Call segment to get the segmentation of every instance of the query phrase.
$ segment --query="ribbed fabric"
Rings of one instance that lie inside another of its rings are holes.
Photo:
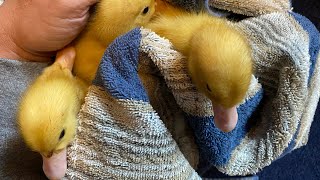
[[[184,113],[184,118],[191,125],[200,152],[200,156],[226,174],[242,176],[254,174],[283,155],[306,143],[319,95],[320,76],[318,58],[313,61],[309,50],[311,42],[307,31],[300,25],[292,15],[285,13],[273,13],[254,18],[250,18],[234,24],[248,39],[252,47],[255,67],[255,72],[246,98],[238,108],[239,122],[235,130],[229,133],[223,133],[217,130],[214,125],[210,101],[195,89],[187,73],[186,60],[180,53],[173,50],[172,44],[149,30],[141,29],[136,29],[119,38],[107,50],[98,74],[95,85],[91,87],[79,117],[80,124],[78,134],[75,142],[69,150],[69,161],[68,177],[72,179],[77,178],[87,178],[91,177],[112,179],[188,179],[199,178],[186,160],[191,158],[185,158],[165,126],[166,118],[151,100],[156,95],[148,84],[148,75],[139,73],[143,82],[134,78],[138,73],[139,63],[149,61],[149,68],[156,72],[152,76],[162,77],[168,89],[160,91],[170,91],[173,96],[156,96],[168,102],[175,101]],[[139,48],[140,56],[135,54]],[[137,37],[141,38],[137,44]],[[134,77],[131,81],[127,77]]]
[[[290,10],[291,6],[291,4],[289,0],[276,0],[278,1],[270,0],[245,0],[247,1],[239,0],[206,0],[206,4],[207,2],[210,7],[213,7],[219,9],[224,10],[238,14],[250,16],[256,16],[269,13],[276,12],[285,12]]]
[[[307,137],[308,133],[305,129],[309,129],[311,124],[318,100],[319,94],[315,87],[320,86],[317,80],[320,76],[313,72],[317,62],[317,56],[319,48],[318,42],[319,34],[315,28],[304,29],[304,27],[310,27],[314,26],[306,19],[303,19],[303,26],[291,15],[284,13],[275,13],[255,18],[251,18],[235,24],[248,38],[253,48],[253,54],[255,62],[256,74],[265,91],[265,99],[258,111],[259,113],[252,122],[258,122],[256,126],[252,128],[256,138],[253,138],[251,133],[246,134],[243,138],[240,134],[247,126],[241,126],[241,122],[246,122],[249,118],[239,116],[239,123],[234,131],[227,135],[223,133],[215,132],[214,124],[212,123],[212,119],[203,117],[209,115],[205,111],[211,108],[203,97],[192,91],[192,85],[188,84],[188,79],[185,75],[185,62],[175,55],[170,59],[163,58],[162,51],[157,48],[149,48],[149,52],[155,51],[152,54],[158,54],[162,59],[155,61],[167,82],[168,86],[173,92],[176,98],[177,102],[187,114],[193,114],[201,118],[194,117],[188,118],[195,132],[201,155],[215,165],[222,171],[228,174],[235,175],[240,175],[253,174],[288,152],[292,151],[295,147],[295,143],[306,143],[301,134]],[[249,99],[237,109],[239,113],[249,111]],[[168,55],[173,52],[167,51]],[[259,100],[254,103],[259,103]]]
[[[240,22],[236,26],[240,28],[250,41],[253,48],[253,54],[255,61],[256,75],[263,87],[265,92],[265,99],[256,119],[257,123],[255,127],[243,138],[241,143],[233,152],[229,162],[225,165],[217,168],[221,171],[231,175],[254,174],[280,157],[285,153],[292,151],[297,143],[305,145],[308,135],[311,124],[319,97],[319,75],[317,72],[319,68],[319,61],[313,61],[309,53],[310,41],[308,34],[290,14],[274,13],[255,18],[251,18]],[[312,66],[315,66],[316,71],[311,74]],[[319,34],[317,33],[313,38],[319,38]],[[309,20],[305,22],[310,24]]]
[[[231,134],[217,133],[213,123],[213,116],[209,111],[211,104],[205,97],[197,92],[187,75],[185,59],[181,54],[173,50],[171,44],[150,31],[136,29],[121,38],[104,56],[105,67],[101,65],[96,83],[90,87],[86,100],[79,114],[79,125],[77,137],[68,151],[68,170],[66,178],[73,179],[201,179],[193,168],[197,162],[197,151],[192,142],[192,138],[188,135],[181,137],[178,132],[171,131],[173,126],[181,125],[173,123],[175,119],[186,120],[190,123],[200,150],[200,155],[214,165],[222,172],[231,175],[240,175],[253,174],[287,153],[307,143],[310,128],[317,103],[319,99],[320,80],[319,63],[319,34],[307,19],[302,18],[294,13],[287,13],[289,6],[287,1],[281,1],[274,3],[267,1],[258,5],[253,2],[248,4],[231,1],[211,1],[212,5],[238,13],[253,16],[276,11],[278,12],[247,19],[234,25],[242,31],[252,45],[256,70],[245,101],[238,108],[239,114],[243,113],[235,130]],[[155,72],[151,75],[138,72],[141,60],[150,62],[147,66]],[[188,4],[187,9],[192,9],[197,1],[193,1]],[[113,74],[109,74],[108,68],[114,69]],[[130,82],[130,76],[135,78]],[[13,174],[3,176],[15,176]]]
[[[169,88],[172,92],[177,103],[185,113],[185,118],[189,123],[193,129],[197,138],[201,153],[215,165],[223,165],[227,163],[230,158],[231,153],[240,142],[247,132],[246,126],[248,119],[259,104],[262,97],[262,89],[256,78],[253,76],[246,98],[243,102],[245,104],[238,108],[239,118],[239,122],[235,130],[230,133],[222,133],[220,130],[216,128],[213,122],[212,108],[210,100],[197,91],[190,78],[187,71],[187,60],[179,53],[172,49],[169,43],[165,41],[154,33],[150,32],[151,33],[145,33],[141,43],[142,45],[141,50],[149,54],[151,59],[159,69],[165,80]]]
[[[142,90],[139,84],[143,83],[134,79],[131,80],[126,78],[136,76],[138,68],[137,60],[139,58],[135,52],[139,50],[141,34],[139,29],[136,29],[118,39],[109,47],[104,56],[95,83],[90,88],[79,116],[79,126],[77,135],[75,141],[68,150],[68,170],[66,178],[71,179],[182,179],[200,179],[200,178],[184,156],[159,115],[165,120],[169,118],[165,114],[155,110],[148,99],[142,98],[147,96],[146,91]],[[136,45],[137,38],[139,42]]]
[[[239,122],[235,130],[229,133],[221,133],[214,127],[213,120],[210,116],[210,104],[205,97],[195,91],[192,84],[186,75],[186,60],[180,57],[171,50],[165,50],[156,46],[148,46],[148,53],[153,54],[151,57],[163,75],[177,102],[187,115],[187,119],[193,128],[200,151],[200,155],[223,172],[230,175],[246,175],[254,174],[277,159],[301,145],[305,145],[319,97],[319,80],[318,67],[317,63],[319,47],[318,43],[319,33],[307,19],[298,22],[293,15],[285,13],[274,13],[253,18],[249,18],[233,25],[245,34],[252,45],[256,71],[255,75],[260,82],[254,86],[254,79],[251,84],[255,91],[249,90],[247,100],[238,108]],[[161,42],[157,37],[149,38],[145,44],[156,44],[153,42]],[[262,85],[264,93],[264,100],[260,104],[259,89]],[[252,115],[251,110],[255,111]],[[242,113],[247,114],[243,117]]]
[[[165,0],[175,5],[182,7],[188,10],[197,11],[205,9],[217,16],[226,16],[232,13],[248,16],[257,16],[274,12],[286,12],[291,10],[291,4],[290,0],[247,0],[246,1],[240,0],[189,0],[185,1],[181,0]]]
[[[189,164],[180,151],[176,143],[162,122],[149,104],[141,101],[119,100],[113,98],[100,87],[92,86],[86,99],[86,102],[79,116],[79,122],[80,126],[78,130],[77,138],[69,150],[68,171],[68,177],[71,179],[200,179],[194,170]]]

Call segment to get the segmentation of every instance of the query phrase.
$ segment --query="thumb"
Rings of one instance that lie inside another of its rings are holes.
[[[67,68],[71,71],[73,67],[74,62],[76,54],[75,48],[71,46],[70,46],[58,51],[56,58],[55,63],[59,63],[60,64],[62,68]]]

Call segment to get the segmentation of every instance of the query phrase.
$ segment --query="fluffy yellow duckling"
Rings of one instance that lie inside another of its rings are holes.
[[[64,176],[66,169],[66,147],[73,139],[76,132],[77,122],[76,117],[81,105],[88,86],[95,75],[97,69],[101,58],[108,45],[117,37],[138,26],[140,26],[148,22],[154,12],[154,8],[155,4],[154,0],[101,0],[97,5],[95,14],[91,19],[88,26],[81,35],[74,43],[74,49],[67,48],[58,54],[56,63],[46,69],[25,92],[21,101],[18,112],[18,121],[22,136],[28,146],[33,150],[40,153],[43,158],[43,169],[48,178],[53,179],[58,179]],[[74,71],[76,76],[86,81],[86,84],[72,75],[70,61],[66,65],[65,56],[70,60],[75,58]]]
[[[142,26],[148,23],[155,11],[155,0],[102,0],[97,4],[96,11],[88,26],[75,43],[74,45],[76,49],[76,58],[74,68],[75,75],[85,80],[86,82],[91,83],[95,75],[101,59],[106,49],[112,41],[113,41],[119,36],[137,27]]]
[[[238,117],[236,107],[244,98],[250,83],[253,69],[251,53],[251,48],[243,35],[233,27],[227,20],[215,17],[205,13],[190,13],[182,11],[171,6],[162,6],[161,12],[147,27],[151,29],[158,34],[170,40],[174,46],[176,50],[180,52],[188,58],[188,68],[191,78],[198,90],[202,92],[212,101],[215,118],[215,125],[222,131],[228,132],[234,129],[237,123]],[[166,12],[170,12],[167,16]]]
[[[41,152],[42,155],[49,157],[57,150],[61,150],[70,142],[70,138],[75,134],[76,124],[76,115],[84,95],[82,87],[86,87],[85,84],[78,79],[73,77],[70,69],[66,68],[64,64],[58,61],[44,71],[30,87],[25,93],[21,102],[18,117],[21,130],[27,144],[34,150]],[[86,30],[78,39],[75,44],[76,56],[74,67],[73,68],[77,76],[86,80],[91,80],[94,75],[101,57],[107,46],[118,36],[134,28],[147,22],[153,13],[155,4],[154,0],[103,0],[98,3],[95,15]],[[67,55],[71,53],[66,49],[59,54]],[[58,135],[59,139],[54,137]]]
[[[34,151],[38,152],[42,155],[44,164],[43,165],[44,171],[48,178],[57,177],[57,173],[65,173],[66,167],[66,155],[65,148],[73,139],[76,133],[77,119],[77,114],[86,92],[86,85],[79,79],[73,76],[71,72],[73,62],[75,55],[75,50],[72,48],[67,48],[58,54],[56,62],[52,65],[46,68],[43,72],[30,86],[25,92],[21,100],[18,112],[18,126],[19,124],[21,134],[27,145]],[[51,158],[54,154],[56,158]]]

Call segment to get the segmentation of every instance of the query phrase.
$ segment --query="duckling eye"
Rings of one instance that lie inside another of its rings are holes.
[[[145,7],[142,13],[145,14],[147,14],[149,11],[149,7]]]
[[[209,92],[212,92],[208,84],[206,84],[206,87]]]
[[[63,129],[60,134],[59,139],[60,140],[64,137],[65,133],[65,129]]]

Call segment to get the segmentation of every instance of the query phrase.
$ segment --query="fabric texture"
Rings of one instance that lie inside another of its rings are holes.
[[[162,77],[169,91],[174,98],[161,96],[166,102],[175,101],[183,112],[183,116],[192,128],[201,158],[205,159],[220,171],[229,175],[240,176],[254,174],[291,151],[307,143],[310,128],[319,98],[319,33],[307,19],[295,13],[272,13],[244,20],[234,24],[248,39],[253,49],[255,72],[246,98],[238,108],[239,122],[234,130],[229,133],[222,133],[214,125],[210,101],[196,90],[187,74],[186,59],[178,52],[174,51],[170,42],[145,29],[137,29],[119,38],[107,49],[99,69],[95,83],[90,89],[88,96],[79,116],[80,126],[76,142],[69,150],[69,162],[68,177],[72,178],[96,176],[111,178],[123,177],[134,178],[165,178],[174,179],[198,177],[182,154],[164,125],[166,117],[157,115],[162,113],[157,111],[150,102],[152,96],[143,84],[149,84],[140,81],[138,70],[140,54],[145,54],[151,62],[149,68],[159,72],[148,76]],[[175,163],[165,160],[174,157],[178,157]],[[166,165],[166,168],[150,168],[161,165]],[[138,175],[131,172],[140,169]],[[145,151],[136,151],[137,146]],[[97,139],[99,133],[105,135]],[[160,160],[155,157],[166,157]],[[84,142],[91,138],[92,142]],[[101,172],[101,167],[106,170]],[[172,148],[176,149],[173,154]],[[101,147],[108,147],[103,150]],[[144,131],[140,130],[144,126]]]
[[[307,91],[300,92],[306,98],[303,102],[309,102],[302,108],[305,112],[302,113],[301,120],[298,124],[297,131],[294,135],[294,140],[292,140],[279,158],[289,153],[294,149],[304,146],[307,143],[311,124],[314,119],[314,112],[317,106],[317,102],[319,98],[318,75],[317,69],[318,69],[317,61],[319,58],[319,33],[314,25],[306,18],[292,11],[291,1],[274,1],[258,0],[242,2],[235,0],[205,0],[205,6],[211,14],[218,16],[224,16],[233,20],[244,20],[238,24],[243,27],[244,32],[251,41],[254,40],[253,44],[256,48],[256,52],[260,52],[261,62],[268,63],[277,59],[282,63],[286,59],[291,59],[287,62],[294,63],[294,67],[302,68],[302,73],[308,76]],[[279,92],[278,85],[279,80],[276,71],[280,71],[281,64],[275,65],[258,63],[263,74],[256,74],[263,86],[269,88],[269,86],[274,85],[275,89],[274,95]],[[309,0],[305,1],[296,0],[292,2],[294,6],[293,10],[297,10],[301,12],[311,19],[317,27],[319,23],[318,11],[316,10],[319,5],[318,1]],[[210,169],[212,162],[205,162],[198,171],[201,174]],[[270,146],[269,142],[261,142],[260,144],[267,147],[261,147],[257,150],[265,149],[265,151],[274,151]],[[205,153],[201,153],[205,156],[201,157],[204,161],[208,161]],[[265,93],[264,99],[270,100],[270,96]],[[245,152],[243,159],[250,159]],[[303,62],[308,62],[305,66],[306,70],[303,70]],[[292,113],[292,105],[288,104],[290,109],[289,113]],[[270,117],[268,113],[264,114],[259,116]],[[278,144],[278,139],[274,139],[274,145]],[[283,68],[287,69],[291,67],[284,64]],[[305,52],[305,56],[301,58],[301,52]],[[281,134],[288,130],[286,125],[283,132]],[[264,152],[270,155],[275,152]],[[263,152],[261,156],[267,159]],[[268,172],[273,170],[271,165]],[[267,70],[274,69],[267,74]],[[263,104],[266,104],[266,100],[263,100]],[[311,146],[317,146],[317,144],[311,144]],[[295,95],[300,96],[299,92]],[[279,126],[278,122],[274,124]],[[309,155],[311,158],[314,154]],[[263,85],[267,82],[267,86]],[[274,48],[277,49],[272,52]],[[308,75],[305,72],[307,71]]]
[[[290,10],[291,6],[291,4],[289,0],[276,0],[278,1],[272,0],[248,0],[244,1],[240,0],[205,0],[208,5],[215,8],[232,12],[238,14],[240,14],[250,16],[256,16],[270,13],[275,12],[286,12]]]
[[[106,179],[201,179],[189,164],[158,114],[150,103],[147,92],[138,77],[138,71],[139,50],[146,49],[152,45],[148,43],[140,45],[141,38],[144,36],[143,40],[150,39],[148,32],[140,33],[140,29],[135,29],[114,42],[108,49],[102,60],[97,77],[90,88],[84,104],[79,115],[79,127],[76,139],[72,145],[68,150],[68,165],[67,179],[89,179],[93,178]],[[167,120],[171,116],[162,116]]]
[[[319,143],[320,135],[319,131],[320,125],[320,103],[318,103],[318,106],[314,120],[312,124],[307,145],[300,148],[296,150],[276,161],[259,173],[258,172],[258,176],[262,179],[274,179],[281,180],[294,179],[298,179],[318,180],[320,177],[320,172],[319,159],[317,155],[320,151],[320,147]]]
[[[0,57],[0,80],[1,84],[0,89],[0,106],[1,110],[0,115],[0,128],[1,126],[0,135],[0,175],[1,179],[46,179],[42,171],[42,157],[37,153],[31,152],[26,146],[18,132],[15,115],[16,113],[17,107],[21,94],[32,80],[40,74],[43,68],[49,64],[43,63],[22,62],[13,60],[1,59]]]
[[[320,136],[319,130],[320,126],[320,102],[318,105],[310,131],[307,145],[300,148],[296,150],[276,161],[269,166],[265,168],[258,174],[261,179],[276,179],[280,180],[293,179],[320,179],[320,170],[319,161],[317,157],[318,152],[320,152],[320,146],[319,142]],[[314,23],[318,30],[320,30],[320,11],[319,13],[320,5],[320,1],[316,0],[292,0],[293,11],[300,13],[310,19]],[[208,176],[210,177],[216,177],[215,176]]]
[[[198,179],[203,174],[195,172],[199,157],[208,161],[207,168],[213,166],[223,173],[242,176],[256,173],[273,162],[307,143],[309,138],[309,133],[319,96],[319,33],[308,20],[298,14],[288,11],[286,3],[269,3],[278,8],[265,9],[252,13],[246,5],[243,11],[237,11],[237,1],[232,1],[225,9],[255,17],[245,19],[234,25],[249,39],[253,49],[253,54],[256,71],[252,78],[251,85],[245,100],[238,108],[239,122],[235,130],[230,133],[222,133],[214,127],[210,103],[203,95],[198,93],[191,82],[186,70],[186,59],[178,52],[174,51],[170,42],[145,29],[136,29],[117,39],[106,52],[99,69],[95,82],[90,88],[79,116],[79,125],[77,137],[68,150],[68,166],[67,179]],[[46,65],[28,64],[0,59],[1,82],[7,82],[1,88],[1,107],[9,108],[1,113],[1,126],[6,128],[0,132],[4,146],[0,147],[1,159],[5,159],[1,164],[0,177],[9,178],[43,178],[40,156],[27,150],[17,133],[13,116],[16,106],[17,98],[35,76],[37,76]],[[190,1],[186,8],[197,9],[194,5],[195,1]],[[192,129],[188,129],[185,121],[189,123]],[[12,78],[12,73],[18,75]],[[253,8],[259,9],[260,5]]]

